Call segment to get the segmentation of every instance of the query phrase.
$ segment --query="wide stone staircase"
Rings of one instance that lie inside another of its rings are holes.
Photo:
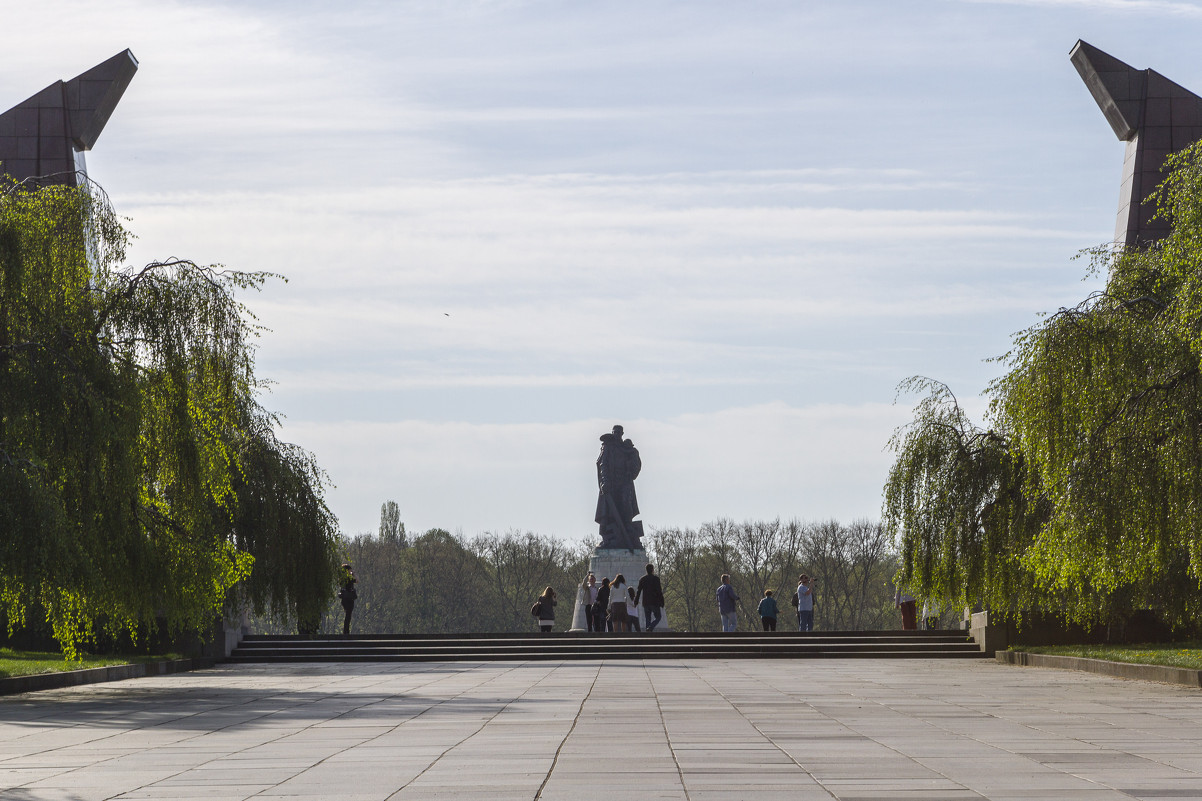
[[[226,661],[241,663],[286,662],[362,662],[592,660],[597,659],[766,658],[982,658],[987,656],[965,631],[947,630],[943,631],[776,632],[611,634],[572,633],[526,634],[384,635],[329,635],[315,638],[275,635],[249,635],[243,638]]]

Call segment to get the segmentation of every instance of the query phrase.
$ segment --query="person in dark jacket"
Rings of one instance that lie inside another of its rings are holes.
[[[644,610],[645,624],[645,631],[650,632],[661,622],[663,609],[665,602],[660,578],[654,574],[654,564],[646,564],[646,575],[640,578],[637,585],[636,600],[636,606],[641,602]]]
[[[716,592],[716,599],[718,604],[724,632],[733,632],[737,630],[737,623],[736,602],[740,599],[730,582],[730,574],[722,574],[721,583]]]
[[[762,625],[764,631],[776,631],[778,611],[777,603],[773,595],[773,590],[769,589],[764,591],[764,596],[758,606],[758,613],[761,617]]]
[[[352,567],[349,563],[344,563],[340,566],[343,572],[341,586],[338,595],[345,612],[343,631],[343,635],[349,635],[352,615],[357,597],[357,591],[355,587],[357,579],[354,575]]]
[[[554,624],[554,608],[556,604],[556,594],[552,587],[547,586],[544,592],[538,599],[536,604],[538,611],[537,615],[539,622],[541,632],[548,633],[552,631]]]
[[[610,598],[610,581],[608,577],[603,577],[597,592],[597,599],[593,609],[594,619],[594,631],[599,632],[604,632],[608,630],[607,625],[607,612],[609,608]]]

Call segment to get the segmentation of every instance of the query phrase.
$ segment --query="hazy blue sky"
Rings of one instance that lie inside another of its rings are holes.
[[[381,502],[395,499],[410,530],[531,530],[575,540],[594,535],[596,437],[621,422],[644,456],[638,494],[647,526],[692,525],[717,517],[877,517],[892,428],[909,419],[909,399],[893,405],[897,381],[918,373],[945,380],[974,409],[1013,333],[1091,290],[1075,252],[1112,238],[1123,150],[1067,59],[1077,38],[1202,92],[1202,3],[1147,0],[732,2],[203,2],[38,0],[5,9],[0,109],[130,46],[141,67],[87,162],[139,238],[132,261],[178,256],[288,276],[248,301],[271,331],[260,340],[259,372],[277,382],[264,404],[286,415],[283,436],[314,451],[336,484],[329,500],[348,534],[375,529]]]

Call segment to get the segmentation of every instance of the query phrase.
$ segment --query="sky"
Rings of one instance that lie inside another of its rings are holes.
[[[348,536],[377,530],[381,503],[394,499],[410,532],[440,527],[467,537],[513,530],[594,542],[598,437],[619,422],[643,456],[637,489],[645,527],[696,526],[713,519],[878,519],[892,431],[909,420],[915,397],[897,396],[897,383],[916,374],[944,381],[979,420],[1013,334],[1098,288],[1077,253],[1113,239],[1123,150],[1067,57],[1077,38],[1202,93],[1202,2],[1156,0],[895,0],[554,2],[514,0],[201,2],[45,0],[5,4],[0,110],[130,47],[141,66],[86,162],[137,236],[131,266],[173,256],[287,277],[244,299],[267,329],[258,342],[257,372],[274,383],[261,402],[283,416],[281,437],[312,451],[329,475],[328,503]]]

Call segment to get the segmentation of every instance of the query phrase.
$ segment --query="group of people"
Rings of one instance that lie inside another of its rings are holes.
[[[640,578],[636,586],[629,586],[623,574],[619,573],[612,579],[603,576],[599,582],[592,571],[580,586],[588,632],[617,632],[642,631],[653,632],[662,619],[664,600],[662,585],[651,564],[646,564],[646,574]],[[813,593],[810,576],[802,573],[791,603],[798,616],[798,631],[808,632],[813,629]],[[716,595],[724,633],[737,630],[737,602],[740,598],[732,586],[729,574],[723,574]],[[541,632],[549,632],[553,630],[556,593],[549,585],[532,607],[530,612],[538,619]],[[772,589],[767,589],[757,608],[764,631],[776,631],[779,608]],[[644,624],[641,628],[638,612],[640,605],[644,613]]]
[[[616,632],[641,631],[638,609],[642,606],[645,618],[645,631],[652,632],[661,621],[665,602],[661,581],[651,564],[647,564],[645,573],[634,586],[629,586],[620,572],[612,580],[605,576],[598,582],[594,573],[589,572],[581,586],[588,632]],[[925,601],[919,619],[916,598],[899,588],[895,595],[895,606],[901,610],[904,630],[918,629],[920,621],[924,629],[939,629],[940,608],[934,601]],[[802,572],[790,603],[797,614],[799,631],[812,631],[814,603],[811,577]],[[737,631],[737,602],[740,598],[733,588],[729,574],[723,574],[716,595],[723,632]],[[341,567],[339,598],[344,610],[343,634],[348,634],[357,595],[357,579],[350,564],[345,562]],[[552,632],[555,620],[556,592],[548,585],[531,610],[542,632]],[[779,608],[773,589],[765,589],[757,610],[764,631],[776,631]]]
[[[634,586],[629,586],[623,574],[617,573],[613,579],[602,577],[599,583],[594,572],[589,572],[581,586],[587,628],[589,632],[617,632],[642,631],[653,632],[662,619],[664,599],[661,581],[655,573],[653,564],[647,564],[643,575]],[[644,613],[644,621],[641,627],[638,612],[641,605]]]
[[[652,632],[662,619],[664,601],[662,585],[651,564],[647,564],[645,573],[634,586],[629,586],[623,574],[619,573],[612,579],[603,576],[599,583],[594,572],[589,572],[580,587],[588,632],[617,632],[642,631],[638,610],[641,604],[645,614],[645,631]],[[556,593],[549,585],[530,610],[538,619],[541,632],[550,632],[554,625],[554,608],[556,604]]]
[[[641,605],[645,613],[645,631],[652,632],[661,621],[664,602],[662,586],[652,564],[648,564],[644,575],[635,586],[629,586],[623,574],[619,573],[612,579],[604,577],[599,581],[591,571],[580,585],[588,632],[617,632],[642,631],[637,610]],[[537,618],[541,632],[551,632],[554,625],[557,597],[553,588],[549,585],[531,608],[532,615]]]
[[[732,586],[729,574],[722,574],[721,583],[715,592],[724,633],[737,631],[737,602],[740,598]],[[804,573],[799,576],[799,583],[790,603],[798,614],[798,631],[807,632],[813,630],[813,592],[811,586],[812,579]],[[757,611],[764,631],[776,631],[779,608],[773,589],[766,589],[758,605]]]

